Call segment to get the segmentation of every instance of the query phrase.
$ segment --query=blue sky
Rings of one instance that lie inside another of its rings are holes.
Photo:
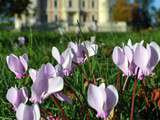
[[[154,6],[158,9],[160,9],[160,0],[154,0],[153,6]],[[135,1],[133,0],[128,0],[132,3]]]
[[[153,4],[156,8],[160,9],[160,0],[154,0],[154,3]]]

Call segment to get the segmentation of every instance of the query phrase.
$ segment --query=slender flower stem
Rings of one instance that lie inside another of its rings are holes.
[[[46,116],[45,111],[41,109],[40,110],[42,119],[43,118],[47,117]]]
[[[45,109],[41,108],[40,109],[41,114],[42,112],[42,117],[44,117],[44,118],[48,116],[53,116],[53,114],[49,111]]]
[[[87,116],[86,120],[90,120],[90,115],[88,109],[87,110],[87,114],[86,118]]]
[[[140,95],[138,95],[138,115],[140,111]]]
[[[96,78],[94,74],[93,76],[93,80],[95,85],[96,85]]]
[[[117,74],[116,87],[118,90],[121,90],[121,83],[120,79],[121,71],[119,70],[118,69]]]
[[[134,105],[136,92],[137,84],[138,80],[136,79],[134,82],[134,84],[132,94],[132,102],[131,107],[130,120],[133,120],[134,109]]]
[[[149,101],[146,95],[145,83],[142,81],[141,80],[141,85],[144,92],[144,97],[148,108],[150,105]]]
[[[129,76],[128,78],[128,75],[123,86],[123,89],[122,90],[124,91],[126,87],[128,80]]]
[[[61,105],[59,103],[57,99],[52,95],[50,96],[53,101],[61,111],[62,113],[62,120],[68,120],[67,115],[66,117],[65,112]]]

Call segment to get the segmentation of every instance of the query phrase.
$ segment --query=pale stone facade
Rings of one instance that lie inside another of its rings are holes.
[[[58,20],[62,21],[66,21],[68,23],[72,25],[77,24],[77,20],[81,23],[90,23],[94,21],[98,21],[96,22],[100,25],[102,25],[107,24],[105,23],[109,21],[110,12],[109,14],[109,0],[48,0],[47,10],[48,22],[54,22]]]
[[[35,16],[30,17],[29,19],[32,19],[32,24],[28,23],[31,25],[36,24],[46,24],[44,23],[50,24],[60,22],[65,23],[68,27],[72,26],[71,28],[76,25],[78,20],[79,22],[85,30],[89,29],[91,27],[99,27],[97,28],[101,31],[126,31],[126,24],[124,23],[123,22],[120,26],[119,24],[121,23],[116,24],[118,23],[111,22],[111,15],[112,13],[110,11],[111,4],[109,4],[115,0],[31,0],[35,4],[31,6],[36,8],[36,12]],[[113,28],[111,27],[114,26]]]

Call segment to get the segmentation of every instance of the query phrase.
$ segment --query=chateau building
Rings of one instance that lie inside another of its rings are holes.
[[[109,1],[112,1],[110,0],[48,0],[47,11],[48,22],[54,22],[58,20],[62,21],[66,21],[69,25],[72,25],[77,24],[77,20],[79,20],[80,23],[90,23],[96,21],[99,25],[103,25],[108,21],[109,21],[110,16],[109,9]]]
[[[122,26],[122,31],[125,31],[126,29],[126,25],[125,23],[121,23],[119,26],[119,23],[113,23],[111,17],[112,16],[111,9],[115,1],[116,0],[31,0],[34,4],[30,6],[35,9],[36,9],[36,11],[34,15],[31,15],[31,17],[25,18],[32,21],[32,25],[39,24],[45,24],[63,23],[67,25],[68,27],[77,25],[77,20],[82,26],[90,28],[88,27],[94,24],[93,23],[101,30],[104,31],[104,30],[109,31],[115,31],[110,29],[120,29],[117,27],[121,26],[120,27]],[[29,24],[31,23],[26,23]]]

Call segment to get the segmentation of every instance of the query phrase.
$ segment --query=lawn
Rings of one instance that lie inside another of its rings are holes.
[[[79,41],[89,40],[91,36],[96,36],[96,42],[99,46],[98,53],[96,56],[92,57],[80,68],[75,70],[71,77],[67,77],[63,80],[68,81],[68,85],[64,86],[64,93],[70,97],[73,101],[72,105],[66,103],[60,102],[59,103],[64,109],[68,119],[77,120],[84,120],[88,119],[92,120],[96,120],[96,112],[87,105],[87,99],[86,101],[88,83],[93,81],[96,78],[102,78],[99,83],[103,82],[107,85],[111,84],[115,86],[118,90],[119,94],[119,100],[118,104],[115,108],[114,115],[114,120],[129,120],[130,114],[131,99],[132,93],[133,83],[133,79],[129,78],[129,83],[125,91],[122,91],[122,87],[124,83],[125,79],[120,71],[112,61],[112,51],[115,46],[122,46],[122,43],[127,43],[129,37],[133,43],[143,40],[147,43],[151,41],[156,41],[160,46],[160,31],[144,31],[140,32],[114,33],[81,33],[79,36],[74,33],[69,33],[62,35],[58,33],[50,32],[36,32],[32,31],[24,32],[13,32],[1,31],[0,34],[0,98],[0,120],[11,120],[15,119],[15,112],[13,112],[11,104],[6,100],[6,94],[8,89],[12,86],[22,87],[23,85],[29,89],[32,84],[32,79],[25,78],[22,80],[16,80],[14,75],[8,68],[6,62],[6,56],[12,53],[18,55],[22,55],[23,53],[27,53],[29,57],[29,68],[33,68],[38,69],[43,64],[49,62],[56,66],[56,62],[51,54],[51,50],[53,46],[55,46],[62,51],[66,48],[69,41]],[[158,120],[160,117],[160,110],[158,107],[156,102],[152,102],[151,97],[151,91],[156,88],[160,87],[160,65],[158,65],[154,71],[155,75],[151,77],[148,77],[145,79],[146,83],[145,87],[148,100],[149,100],[150,106],[147,106],[140,85],[140,81],[138,81],[138,88],[136,93],[135,104],[135,109],[134,118],[137,120]],[[60,116],[62,114],[57,105],[54,104],[52,100],[48,98],[44,102],[40,107],[50,112],[55,116]],[[19,36],[26,36],[28,39],[28,43],[23,46],[19,46],[17,40]]]

